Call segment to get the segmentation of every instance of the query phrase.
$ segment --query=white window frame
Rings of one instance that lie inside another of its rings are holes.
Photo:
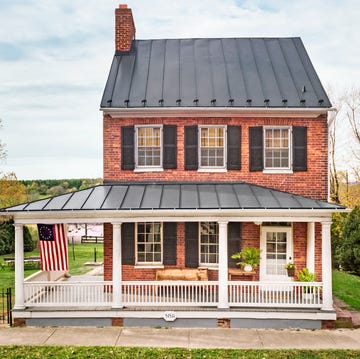
[[[147,221],[149,222],[139,222],[135,223],[135,266],[143,267],[146,266],[162,266],[163,264],[163,222],[151,222]],[[160,225],[160,235],[161,241],[160,239],[161,251],[161,260],[159,261],[148,262],[146,261],[139,261],[138,258],[138,226],[140,223],[145,225],[146,227],[146,223],[159,223]]]
[[[136,125],[135,128],[135,171],[163,171],[163,125],[153,125],[149,124],[151,125]],[[138,148],[138,130],[141,128],[159,128],[160,130],[160,165],[139,165],[138,160],[139,153]]]
[[[266,173],[293,173],[292,166],[293,159],[292,158],[292,126],[264,126],[263,129],[263,156],[264,168],[263,172]],[[277,130],[275,129],[286,130],[288,131],[288,159],[289,157],[288,166],[286,167],[266,167],[266,131],[269,130]]]
[[[198,223],[198,242],[199,262],[199,266],[205,268],[203,267],[210,268],[218,268],[218,260],[217,263],[212,263],[202,262],[201,259],[201,253],[202,255],[201,248],[202,243],[201,240],[201,225],[204,223],[215,223],[218,227],[218,222],[212,221],[203,221]],[[217,236],[218,234],[217,243],[217,257],[219,257],[219,227],[218,229]]]
[[[201,173],[201,171],[206,172],[210,171],[215,172],[219,171],[220,172],[225,172],[227,168],[227,126],[225,125],[199,125],[198,128],[198,169]],[[223,166],[202,166],[201,163],[201,130],[204,129],[208,129],[210,128],[222,128],[224,132],[223,147]]]

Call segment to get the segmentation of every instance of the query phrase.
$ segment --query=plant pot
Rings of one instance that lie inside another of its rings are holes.
[[[248,264],[245,264],[243,268],[245,272],[251,272],[253,269],[252,265]]]
[[[287,275],[290,277],[294,277],[295,275],[295,268],[290,268],[292,269],[287,269]]]

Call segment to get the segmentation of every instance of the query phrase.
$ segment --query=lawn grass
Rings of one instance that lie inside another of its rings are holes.
[[[360,277],[355,275],[350,274],[336,270],[333,270],[333,294],[337,297],[346,302],[350,309],[354,309],[355,310],[360,311]]]
[[[115,358],[124,359],[128,358],[135,359],[139,358],[154,359],[179,359],[183,358],[190,359],[212,359],[243,359],[283,359],[287,358],[306,359],[345,359],[359,358],[360,351],[352,350],[263,350],[216,349],[194,349],[172,348],[155,348],[113,347],[97,347],[65,346],[5,346],[0,348],[0,358],[17,358],[22,359],[29,358],[33,359],[42,358],[75,358],[79,359],[86,358]]]
[[[73,254],[73,248],[71,243],[68,248],[69,262],[69,270],[70,274],[74,275],[78,275],[83,274],[90,270],[93,267],[85,266],[84,263],[94,261],[94,248],[96,248],[97,256],[97,262],[103,262],[103,244],[87,243],[81,244],[75,244],[74,247],[75,260]],[[8,288],[12,288],[14,294],[14,282],[15,272],[13,267],[9,267],[6,263],[5,266],[0,271],[0,290]],[[24,275],[25,278],[38,271],[40,268],[25,266]],[[39,256],[39,249],[35,249],[34,251],[25,253],[25,257],[34,256]],[[14,254],[9,254],[5,255],[0,255],[0,263],[4,263],[4,257],[14,257]]]

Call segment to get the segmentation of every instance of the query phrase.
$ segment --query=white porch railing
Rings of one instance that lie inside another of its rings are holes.
[[[302,282],[272,282],[268,283],[260,282],[240,281],[235,281],[228,284],[229,290],[229,306],[236,306],[277,307],[321,307],[322,303],[322,283],[314,282],[310,282],[306,283]]]
[[[211,306],[216,307],[218,303],[218,282],[214,281],[124,281],[122,285],[122,304],[127,307],[136,306],[142,307],[161,306]],[[229,281],[228,285],[229,307],[247,307],[320,308],[322,304],[322,283],[282,282],[277,283],[273,282],[269,283],[244,281]],[[112,281],[61,282],[40,281],[33,282],[29,281],[24,283],[25,299],[25,306],[61,306],[65,307],[108,306],[112,306]]]
[[[48,281],[44,282],[24,282],[25,302],[25,306],[99,306],[109,306],[112,302],[112,282],[97,282],[92,281],[84,282],[51,282]]]
[[[172,306],[217,306],[218,300],[218,296],[217,291],[218,283],[213,281],[150,281],[146,282],[132,281],[123,282],[123,305],[128,306],[157,306],[161,305]]]

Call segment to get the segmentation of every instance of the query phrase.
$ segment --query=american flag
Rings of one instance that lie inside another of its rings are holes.
[[[64,224],[54,224],[50,225],[46,224],[38,224],[38,230],[40,243],[40,247],[41,269],[44,271],[55,271],[59,270],[68,271],[68,258],[67,239],[65,233]]]

